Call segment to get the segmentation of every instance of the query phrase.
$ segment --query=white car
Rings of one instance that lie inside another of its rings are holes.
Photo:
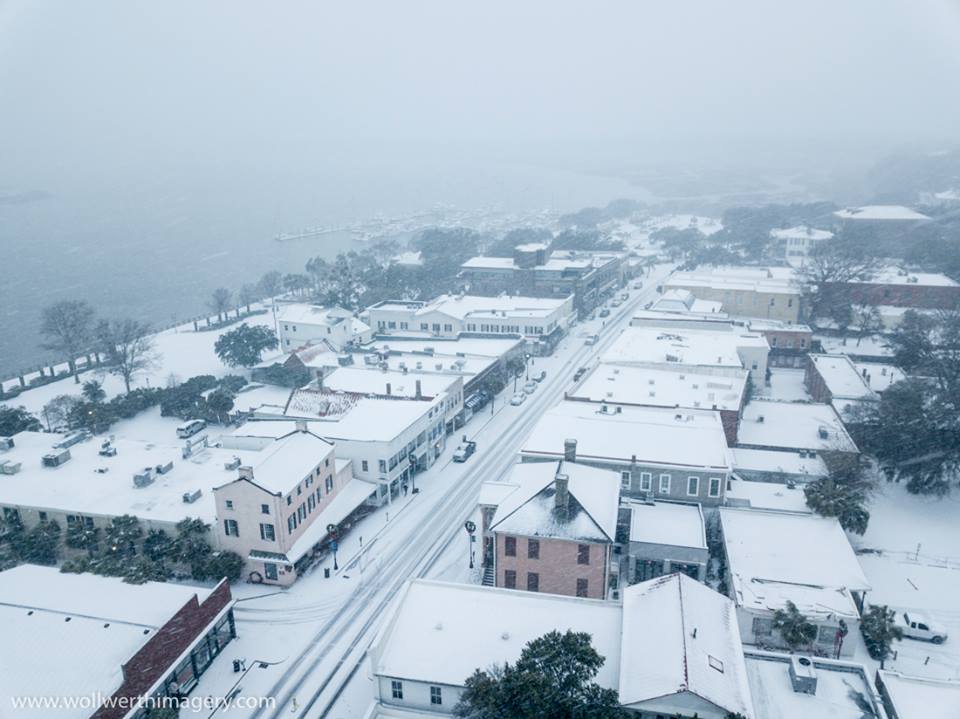
[[[525,394],[532,394],[536,390],[538,385],[536,381],[532,380],[523,385],[523,390]]]
[[[928,641],[937,644],[941,644],[947,640],[947,632],[945,628],[933,620],[925,612],[914,610],[897,612],[897,625],[902,629],[904,637]]]
[[[524,402],[526,398],[526,394],[523,392],[519,392],[514,394],[509,403],[514,406],[519,406]]]
[[[206,421],[197,419],[186,422],[177,427],[176,432],[178,438],[189,438],[201,431],[206,427]]]

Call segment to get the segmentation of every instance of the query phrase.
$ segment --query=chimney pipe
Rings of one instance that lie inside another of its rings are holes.
[[[308,432],[308,427],[306,420],[296,420],[295,425],[295,429],[300,432]]]
[[[564,442],[564,460],[570,462],[576,462],[577,444],[577,439],[566,439]]]
[[[566,521],[569,516],[569,504],[568,475],[558,472],[555,477],[555,503],[554,512],[556,517],[562,521]]]
[[[422,383],[420,379],[417,379],[415,383],[415,396],[417,400],[422,399]]]
[[[387,382],[389,383],[386,383],[386,395],[390,396],[392,393],[391,383]]]

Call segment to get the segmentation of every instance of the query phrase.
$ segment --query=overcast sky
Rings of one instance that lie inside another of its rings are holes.
[[[904,143],[957,141],[960,133],[960,2],[953,0],[832,0],[695,2],[634,0],[620,2],[537,0],[518,2],[266,2],[0,0],[0,154],[8,173],[0,188],[51,172],[96,172],[146,161],[282,165],[333,154],[348,158],[360,148],[376,146],[388,154],[406,146],[441,153],[477,148],[561,157],[642,148],[680,154],[699,144],[745,139],[787,145],[800,141]]]

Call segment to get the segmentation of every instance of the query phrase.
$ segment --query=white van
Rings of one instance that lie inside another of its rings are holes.
[[[197,419],[189,421],[177,427],[176,431],[178,438],[187,438],[191,437],[204,429],[207,425],[205,421]]]

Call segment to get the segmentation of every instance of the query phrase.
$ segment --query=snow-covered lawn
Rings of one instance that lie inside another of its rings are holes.
[[[157,366],[149,371],[137,374],[133,383],[133,387],[165,387],[171,379],[181,382],[192,376],[207,374],[218,376],[234,373],[245,374],[242,370],[231,369],[222,364],[214,350],[215,341],[224,333],[238,327],[240,322],[220,330],[204,332],[194,332],[192,325],[184,325],[166,330],[155,335],[155,349],[158,355]],[[75,383],[72,377],[67,377],[56,382],[27,390],[18,396],[2,403],[13,406],[22,405],[38,416],[45,404],[55,397],[61,395],[79,395],[82,386]],[[125,392],[122,378],[103,372],[87,372],[80,375],[81,383],[93,379],[103,382],[103,388],[109,398]],[[250,317],[244,320],[247,324],[273,326],[272,313]]]

